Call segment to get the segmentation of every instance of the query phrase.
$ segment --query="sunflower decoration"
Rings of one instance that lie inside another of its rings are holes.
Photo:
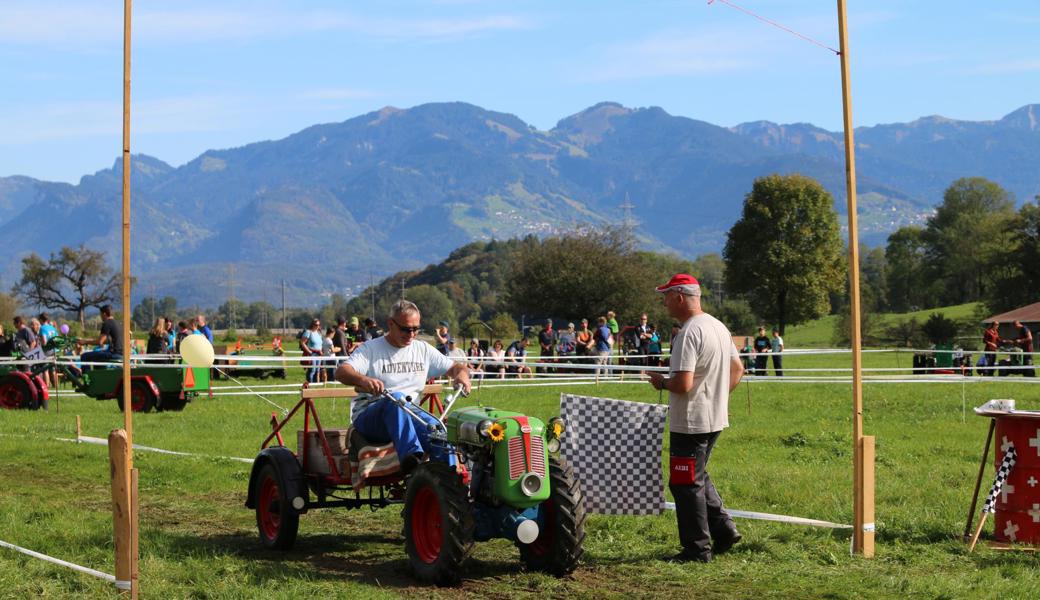
[[[489,438],[494,442],[499,442],[503,440],[505,436],[505,427],[503,424],[495,422],[497,423],[492,424],[488,431]]]
[[[564,426],[562,422],[558,420],[552,423],[552,433],[554,437],[559,438],[562,434],[564,430]]]

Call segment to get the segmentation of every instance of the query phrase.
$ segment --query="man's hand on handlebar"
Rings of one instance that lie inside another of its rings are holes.
[[[385,388],[384,383],[378,379],[366,377],[361,384],[356,386],[360,391],[375,395],[379,395],[385,392]]]

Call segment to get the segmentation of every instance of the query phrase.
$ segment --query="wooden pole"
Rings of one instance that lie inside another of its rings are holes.
[[[81,422],[81,418],[78,414],[76,417],[76,439],[78,443],[82,435]]]
[[[875,436],[863,436],[861,446],[862,465],[861,470],[863,479],[862,488],[862,515],[863,525],[862,529],[864,533],[861,553],[863,557],[871,559],[874,555],[875,507],[874,496],[875,484],[874,480],[875,476],[874,464],[875,460]]]
[[[108,436],[114,533],[115,575],[117,582],[130,582],[132,575],[132,528],[131,515],[132,509],[131,486],[131,473],[129,463],[129,449],[128,438],[124,430],[118,429],[112,431]]]
[[[869,546],[872,555],[874,534],[871,522],[870,531],[865,531],[865,494],[873,495],[873,472],[869,478],[871,490],[864,490],[868,479],[864,470],[863,443],[863,415],[861,361],[861,329],[858,232],[854,133],[852,113],[845,0],[837,0],[839,23],[840,59],[842,88],[849,242],[850,259],[849,264],[850,276],[851,324],[853,407],[854,499],[853,505],[854,511],[853,552],[867,556],[865,549]]]
[[[971,535],[971,529],[974,519],[974,513],[977,506],[977,502],[987,462],[990,446],[994,433],[996,420],[992,417],[986,439],[974,490],[971,505],[968,513],[967,520],[963,535],[964,539],[968,540]]]
[[[130,373],[130,344],[131,340],[130,323],[131,308],[130,303],[130,183],[131,167],[130,140],[130,118],[131,28],[132,0],[124,0],[123,118],[122,189],[122,324],[123,343],[122,389],[124,412],[124,426],[128,442],[128,447],[132,449],[133,432]],[[129,468],[133,467],[132,451],[128,454]]]
[[[137,600],[139,593],[139,490],[139,472],[137,468],[133,468],[131,472],[131,557],[130,594],[132,600]]]

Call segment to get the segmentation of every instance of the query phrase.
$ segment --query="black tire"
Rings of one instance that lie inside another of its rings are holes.
[[[166,411],[182,411],[185,407],[187,403],[187,398],[181,398],[179,392],[161,392],[160,395],[159,410]]]
[[[444,586],[457,584],[461,579],[461,566],[471,551],[473,544],[474,523],[473,514],[461,476],[449,465],[438,463],[424,463],[416,469],[410,479],[405,497],[404,519],[405,547],[415,576],[421,581]]]
[[[286,494],[287,487],[285,481],[274,466],[269,463],[262,467],[255,481],[254,496],[256,504],[256,519],[259,538],[265,548],[276,550],[289,550],[294,544],[297,537],[299,522],[299,515],[290,505],[290,501]]]
[[[9,409],[37,409],[36,390],[33,385],[20,376],[11,373],[0,379],[0,408]]]
[[[538,538],[530,544],[517,543],[522,559],[530,570],[542,571],[560,577],[570,574],[576,567],[584,552],[583,543],[585,536],[584,526],[587,515],[580,486],[571,466],[562,458],[550,457],[550,498],[540,505],[539,523],[541,528]]]
[[[146,381],[138,380],[131,380],[131,406],[133,411],[147,413],[152,411],[156,406],[158,402],[158,397],[152,388]],[[117,395],[117,402],[119,410],[122,412],[124,408],[123,394],[120,391]]]

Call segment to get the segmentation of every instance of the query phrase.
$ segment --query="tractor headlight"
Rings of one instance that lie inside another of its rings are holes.
[[[478,425],[478,431],[481,437],[487,438],[490,434],[490,430],[493,423],[490,419],[486,419],[481,421]]]
[[[520,483],[521,490],[526,496],[531,497],[537,495],[540,491],[542,487],[542,478],[536,474],[529,472],[522,477]]]
[[[565,421],[560,417],[554,417],[548,421],[547,427],[550,437],[557,439],[561,438],[566,428]]]
[[[549,452],[554,454],[559,452],[561,446],[561,442],[559,438],[550,438],[547,442],[547,448]]]

